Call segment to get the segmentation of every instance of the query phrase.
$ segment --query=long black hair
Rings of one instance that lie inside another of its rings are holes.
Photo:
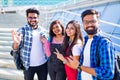
[[[50,25],[49,33],[50,39],[50,43],[55,35],[56,36],[53,31],[53,27],[55,24],[59,24],[61,26],[62,30],[62,35],[64,35],[64,27],[60,21],[58,20],[53,21]]]

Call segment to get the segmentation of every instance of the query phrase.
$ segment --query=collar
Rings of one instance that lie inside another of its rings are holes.
[[[33,28],[28,24],[25,25],[27,30],[32,30],[30,31],[35,30],[40,30],[41,32],[41,29],[39,25],[37,28]]]
[[[34,30],[38,29],[38,25],[36,28],[32,28],[32,30]]]
[[[102,35],[103,35],[102,31],[101,30],[97,30],[99,31],[93,36],[93,39],[95,39],[101,36]],[[85,40],[88,40],[88,36],[85,36]]]

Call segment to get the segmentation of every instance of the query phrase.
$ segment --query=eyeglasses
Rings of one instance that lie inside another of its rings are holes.
[[[83,20],[83,23],[87,25],[89,24],[93,24],[97,22],[97,20],[93,20],[87,21],[89,20]]]
[[[28,17],[29,20],[36,19],[38,18],[36,17]]]

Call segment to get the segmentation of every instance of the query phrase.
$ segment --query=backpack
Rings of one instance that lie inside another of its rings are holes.
[[[115,74],[113,80],[120,80],[120,57],[117,55],[115,58]]]
[[[25,66],[24,68],[22,61],[20,57],[20,48],[16,51],[11,50],[10,52],[11,56],[13,56],[14,63],[17,69],[20,70],[25,70]]]
[[[119,56],[115,54],[116,55],[115,58],[115,71],[113,80],[120,80],[120,57]],[[99,58],[98,49],[100,40],[103,38],[107,38],[105,37],[99,37],[101,38],[97,41],[98,43],[97,42],[96,53],[97,59],[97,63],[98,65],[100,61]],[[108,37],[107,39],[109,39],[111,41]]]
[[[17,51],[15,51],[11,50],[10,53],[10,54],[13,58],[15,65],[18,70],[25,70],[25,66],[24,68],[20,55],[20,50],[23,46],[24,42],[24,40],[23,40],[19,47]],[[22,29],[25,31],[23,27]],[[23,36],[24,38],[24,35]]]

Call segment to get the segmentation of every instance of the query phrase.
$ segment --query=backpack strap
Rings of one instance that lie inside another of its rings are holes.
[[[118,71],[120,72],[120,57],[118,55],[115,59],[115,64]]]
[[[22,31],[22,33],[23,35],[21,43],[19,47],[20,50],[23,46],[24,44],[24,42],[25,32],[25,28],[23,26],[22,28],[23,33]]]

